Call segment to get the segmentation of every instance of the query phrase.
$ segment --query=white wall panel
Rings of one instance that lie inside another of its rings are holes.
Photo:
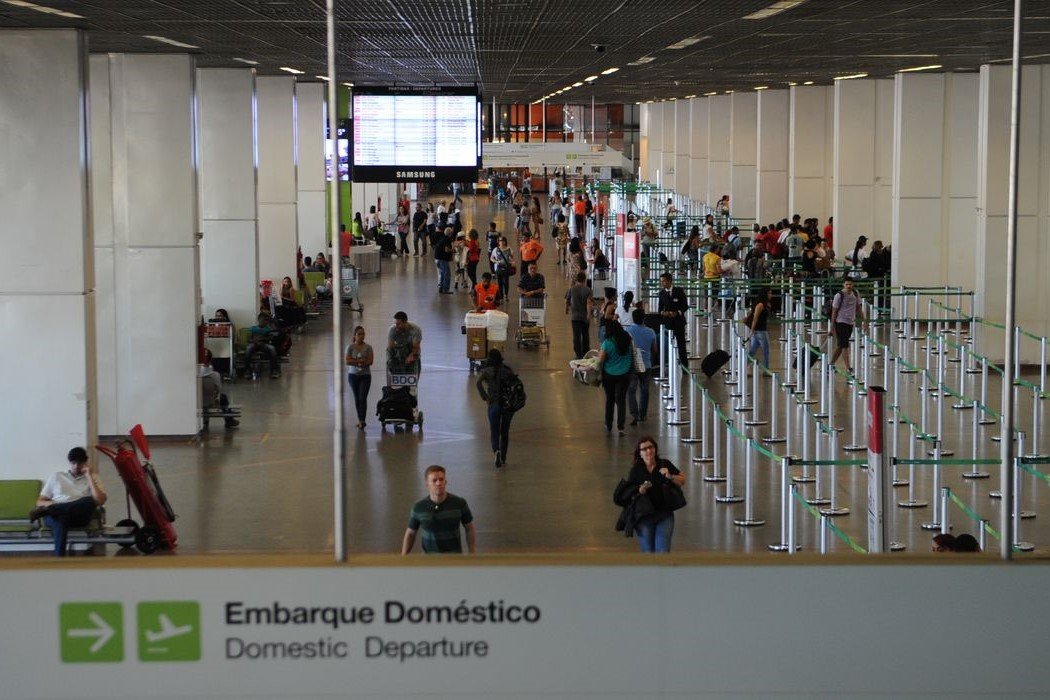
[[[730,184],[731,210],[734,218],[751,219],[756,218],[757,162],[757,92],[748,93],[734,93],[731,97],[732,114],[730,158],[732,171]]]
[[[295,277],[296,253],[298,242],[297,192],[295,150],[296,126],[295,117],[294,78],[264,76],[256,78],[258,147],[259,278],[279,280],[283,276]]]
[[[8,354],[0,365],[0,393],[7,403],[0,425],[0,478],[45,478],[62,460],[65,450],[75,445],[91,446],[96,430],[93,312],[91,293],[94,275],[91,224],[88,211],[86,83],[87,59],[85,36],[74,30],[0,30],[0,303],[0,336],[7,340]]]
[[[279,281],[286,275],[294,278],[296,258],[296,252],[294,242],[289,235],[289,231],[294,231],[297,224],[297,208],[295,204],[264,203],[260,202],[258,206],[259,217],[258,222],[259,271],[260,279],[268,279]]]
[[[785,90],[766,90],[759,93],[757,100],[756,179],[756,215],[761,224],[767,225],[788,215],[789,107],[789,92]]]
[[[326,188],[325,165],[325,85],[317,83],[296,83],[297,174],[298,240],[304,255],[314,256],[318,251],[326,250],[326,211],[325,196]]]
[[[789,113],[789,209],[792,214],[797,213],[804,217],[816,217],[824,221],[830,214],[830,193],[832,177],[830,163],[833,155],[829,149],[833,134],[829,111],[833,111],[831,88],[822,86],[796,86],[790,88]]]
[[[241,327],[254,324],[258,309],[258,288],[259,280],[256,261],[258,257],[257,222],[253,219],[244,221],[232,220],[205,220],[200,253],[202,300],[202,313],[207,318],[212,318],[217,308],[225,308],[236,326]]]
[[[696,201],[702,202],[706,200],[708,188],[708,166],[709,154],[708,150],[710,105],[708,97],[690,99],[690,120],[691,132],[689,196]]]

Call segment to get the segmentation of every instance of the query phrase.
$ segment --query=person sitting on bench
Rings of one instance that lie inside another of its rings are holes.
[[[217,409],[224,414],[225,425],[227,429],[234,429],[240,424],[229,412],[229,400],[226,394],[222,393],[222,377],[214,367],[212,353],[209,349],[204,349],[204,361],[199,368],[202,385],[202,403],[206,411],[210,409]]]
[[[87,451],[81,447],[74,447],[67,453],[70,469],[56,472],[47,480],[37,500],[37,506],[28,514],[31,522],[43,518],[52,532],[54,540],[54,552],[56,556],[67,556],[68,529],[86,526],[91,520],[97,509],[107,501],[107,495],[98,477],[89,464]]]

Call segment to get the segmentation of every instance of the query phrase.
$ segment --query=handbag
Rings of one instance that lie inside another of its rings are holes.
[[[631,346],[633,361],[633,370],[639,374],[643,374],[647,371],[642,352],[635,344],[632,339]]]
[[[667,509],[671,511],[675,511],[684,507],[687,503],[684,493],[680,487],[672,482],[668,481],[663,486],[664,503]]]

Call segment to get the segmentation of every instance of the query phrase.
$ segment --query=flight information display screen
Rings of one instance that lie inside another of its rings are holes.
[[[355,87],[352,92],[353,102],[351,179],[360,182],[432,181],[442,182],[474,181],[481,163],[480,97],[474,88]]]

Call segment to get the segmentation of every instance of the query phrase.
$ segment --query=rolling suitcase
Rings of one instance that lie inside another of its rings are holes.
[[[730,360],[730,355],[724,350],[718,349],[705,356],[701,362],[701,371],[709,378],[713,376],[716,372]]]

